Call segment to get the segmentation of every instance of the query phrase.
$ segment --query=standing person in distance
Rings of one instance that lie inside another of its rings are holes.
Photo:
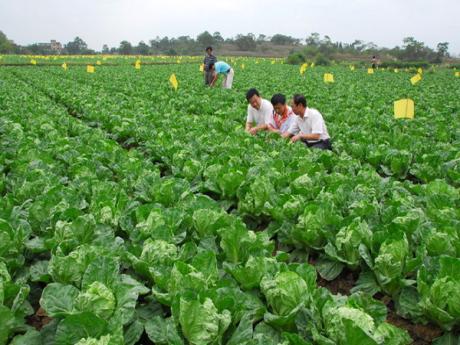
[[[376,69],[378,62],[378,60],[376,56],[373,56],[371,61],[371,65],[372,69]]]
[[[246,98],[248,102],[247,117],[245,129],[249,134],[255,135],[259,131],[269,130],[269,124],[273,115],[273,106],[268,100],[262,99],[257,89],[251,87],[246,94]]]
[[[232,67],[230,65],[223,61],[217,61],[216,63],[212,63],[209,65],[210,69],[214,75],[210,85],[212,87],[214,86],[220,74],[223,75],[222,88],[227,89],[231,89],[233,81],[234,75],[234,71]]]
[[[216,56],[213,55],[213,50],[211,46],[206,47],[206,54],[203,61],[204,69],[204,81],[206,86],[210,85],[212,81],[214,76],[212,71],[210,71],[210,64],[214,64],[217,60]]]
[[[302,141],[309,147],[327,150],[332,150],[332,147],[326,125],[320,112],[315,109],[307,107],[306,97],[301,94],[297,94],[293,96],[292,103],[292,110],[297,116],[287,131],[281,135],[286,138],[291,138],[291,142]]]

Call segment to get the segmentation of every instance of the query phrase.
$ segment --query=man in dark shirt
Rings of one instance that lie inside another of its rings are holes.
[[[214,72],[210,69],[210,65],[216,63],[217,59],[212,53],[213,50],[211,46],[210,46],[206,48],[206,55],[203,61],[204,67],[204,79],[205,85],[209,86],[210,85],[212,81],[214,76]]]

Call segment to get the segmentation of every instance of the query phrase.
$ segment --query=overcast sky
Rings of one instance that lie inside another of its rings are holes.
[[[212,33],[218,30],[224,38],[249,33],[271,35],[278,33],[304,38],[313,32],[330,36],[333,41],[351,42],[356,38],[385,47],[401,46],[403,37],[412,36],[433,48],[440,42],[449,41],[451,53],[460,54],[460,0],[324,0],[219,0],[215,1],[169,0],[156,1],[140,0],[77,0],[73,1],[41,0],[0,0],[0,30],[17,43],[22,45],[55,39],[65,44],[78,36],[85,40],[90,48],[100,50],[104,44],[117,47],[122,40],[127,40],[134,44],[160,36],[176,37],[186,35],[193,37],[206,30]]]

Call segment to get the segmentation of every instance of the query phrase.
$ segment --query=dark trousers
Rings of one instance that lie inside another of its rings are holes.
[[[306,142],[308,141],[304,141],[305,144],[310,148],[315,148],[325,150],[332,150],[332,145],[329,138],[325,140],[321,140],[317,142],[311,143]]]
[[[204,81],[205,85],[210,85],[213,79],[213,72],[211,71],[206,71],[205,69],[204,74]]]

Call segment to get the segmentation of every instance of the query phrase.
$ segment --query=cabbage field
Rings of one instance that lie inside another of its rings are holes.
[[[0,61],[0,345],[105,345],[164,344],[291,345],[460,344],[460,80],[453,70],[437,68],[423,70],[421,82],[410,84],[417,70],[377,70],[372,74],[360,66],[308,67],[302,75],[296,67],[271,59],[226,58],[235,71],[233,89],[205,88],[199,66],[203,58],[140,58],[140,69],[134,68],[135,58],[118,57],[113,59],[82,57],[47,59],[4,56]],[[275,93],[304,93],[310,105],[323,113],[335,151],[310,150],[301,143],[291,144],[274,134],[247,135],[244,130],[247,106],[245,91],[255,86],[267,100]],[[394,101],[407,98],[415,102],[415,118],[411,120],[393,118]],[[179,84],[176,92],[168,81],[173,72]],[[334,83],[323,83],[324,73],[333,73]],[[87,73],[88,62],[95,67],[95,73]]]

